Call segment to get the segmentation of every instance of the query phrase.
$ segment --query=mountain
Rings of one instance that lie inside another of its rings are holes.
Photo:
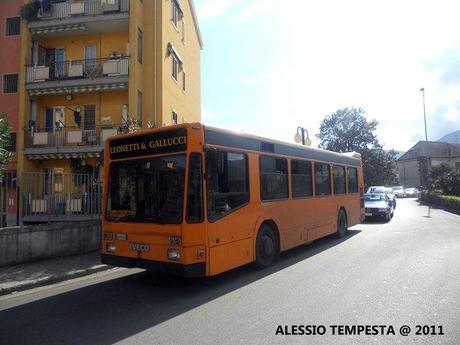
[[[460,130],[459,130],[452,132],[444,136],[438,140],[436,141],[442,142],[446,142],[456,144],[460,144]]]

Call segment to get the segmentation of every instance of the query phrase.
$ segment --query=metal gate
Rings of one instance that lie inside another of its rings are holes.
[[[0,227],[20,225],[25,223],[90,220],[100,218],[102,199],[102,183],[92,174],[77,174],[53,172],[31,172],[18,174],[14,172],[0,172]]]

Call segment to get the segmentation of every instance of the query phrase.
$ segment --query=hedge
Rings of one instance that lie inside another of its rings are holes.
[[[445,195],[438,192],[423,191],[420,196],[421,201],[436,205],[450,209],[455,211],[460,212],[460,196],[455,196]]]

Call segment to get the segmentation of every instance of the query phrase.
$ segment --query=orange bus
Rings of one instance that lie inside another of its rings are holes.
[[[114,137],[106,141],[102,233],[102,262],[114,266],[144,268],[151,271],[189,276],[211,276],[254,261],[259,268],[267,267],[278,257],[280,252],[334,233],[340,237],[345,235],[348,227],[360,222],[364,215],[362,162],[358,153],[343,154],[291,144],[193,123],[148,130]]]

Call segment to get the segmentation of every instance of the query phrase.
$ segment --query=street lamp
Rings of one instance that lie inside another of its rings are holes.
[[[426,89],[422,88],[419,90],[422,92],[423,98],[423,108],[424,118],[425,134],[425,140],[428,141],[427,134],[427,127],[426,118],[425,101],[425,90]]]
[[[297,129],[297,131],[294,137],[294,141],[297,143],[302,143],[302,145],[306,146],[310,146],[312,142],[311,141],[309,137],[308,130],[305,128],[299,126]],[[306,132],[306,136],[305,138],[305,134]],[[300,130],[300,134],[299,132]]]

